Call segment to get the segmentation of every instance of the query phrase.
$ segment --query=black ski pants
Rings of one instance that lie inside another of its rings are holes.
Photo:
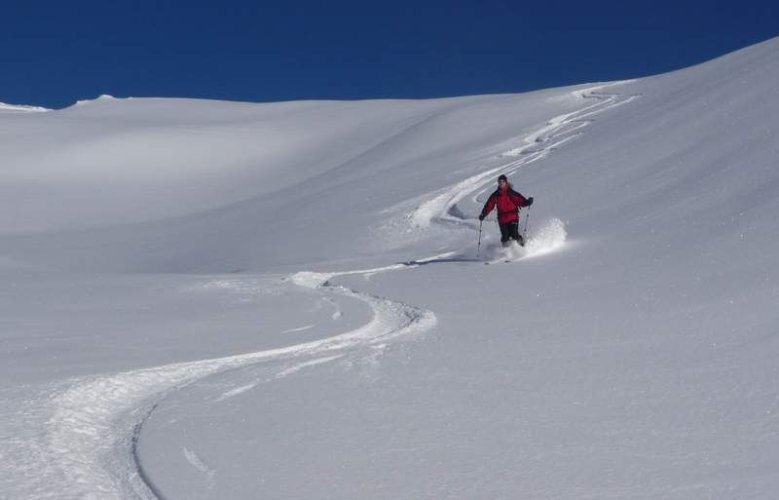
[[[500,223],[499,225],[501,233],[501,241],[504,246],[507,245],[510,239],[514,239],[516,241],[521,245],[523,244],[521,237],[518,232],[519,223],[517,222],[505,223],[507,224]]]

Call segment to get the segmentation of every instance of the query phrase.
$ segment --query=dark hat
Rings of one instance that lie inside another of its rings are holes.
[[[498,178],[498,181],[504,181],[508,182],[506,175],[501,174]]]

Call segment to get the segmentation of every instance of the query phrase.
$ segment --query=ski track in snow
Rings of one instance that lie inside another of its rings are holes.
[[[282,332],[283,333],[296,333],[306,331],[316,327],[316,325],[314,324],[309,324],[311,325],[307,325],[300,327],[288,329]]]
[[[331,282],[340,276],[373,274],[413,268],[437,260],[443,261],[455,253],[451,252],[419,260],[371,269],[326,273],[302,271],[285,278],[299,286],[360,300],[368,304],[373,312],[372,320],[359,328],[327,338],[285,347],[220,358],[178,363],[102,376],[85,376],[59,382],[45,387],[12,389],[29,392],[20,407],[2,410],[4,421],[12,422],[3,440],[8,443],[1,459],[15,461],[15,475],[2,489],[10,498],[153,499],[163,497],[145,474],[136,447],[143,424],[160,401],[170,394],[207,376],[272,360],[296,360],[295,365],[278,373],[278,379],[305,368],[341,358],[347,350],[366,348],[374,351],[387,345],[391,340],[429,330],[437,321],[434,313],[411,305],[355,291]],[[596,101],[582,109],[553,118],[537,131],[525,137],[522,145],[502,155],[512,160],[434,193],[410,215],[413,225],[424,227],[434,224],[469,226],[473,223],[458,215],[457,203],[469,196],[476,202],[498,172],[510,174],[549,155],[552,151],[578,136],[594,115],[631,101],[637,97],[601,93],[601,89],[626,82],[617,82],[575,91],[579,97]],[[546,228],[547,234],[529,241],[523,256],[537,255],[554,250],[565,242],[565,230],[562,221],[554,220]],[[185,458],[212,481],[214,471],[190,450],[184,449]],[[224,393],[225,399],[255,387],[250,384]],[[340,318],[340,309],[332,299],[326,298],[336,309],[332,319]],[[310,328],[306,326],[289,332]]]
[[[330,352],[328,358],[310,360],[281,372],[280,377],[286,376],[302,368],[337,358],[338,353],[351,349],[384,345],[393,339],[426,331],[436,324],[434,313],[402,303],[354,291],[329,282],[338,276],[382,272],[407,266],[390,266],[383,268],[333,273],[301,272],[286,278],[299,286],[316,289],[366,302],[374,312],[372,320],[359,328],[324,339],[258,352],[199,361],[177,363],[158,367],[135,370],[108,376],[85,376],[64,382],[33,399],[39,402],[34,408],[21,408],[19,414],[8,416],[9,421],[20,422],[34,415],[49,415],[44,421],[45,431],[31,442],[31,436],[16,441],[17,448],[10,451],[18,471],[23,470],[29,477],[22,491],[5,491],[15,498],[69,498],[92,499],[132,498],[153,499],[162,497],[146,476],[136,453],[136,444],[143,424],[159,402],[172,392],[210,375],[266,361],[322,357]],[[54,489],[50,485],[61,482],[61,487]]]
[[[554,151],[582,134],[581,130],[593,122],[593,116],[633,101],[639,97],[638,95],[625,96],[602,92],[606,88],[630,83],[635,80],[625,80],[595,86],[575,91],[574,95],[582,99],[594,99],[593,103],[581,109],[554,117],[538,130],[529,134],[522,139],[522,145],[505,152],[500,156],[512,159],[441,190],[431,199],[421,204],[407,217],[415,227],[425,228],[435,224],[473,227],[473,221],[469,221],[458,207],[458,203],[469,197],[473,203],[480,205],[485,202],[479,198],[487,191],[491,191],[496,176],[500,174],[512,175],[524,167],[544,159]],[[558,218],[544,223],[540,231],[531,232],[530,237],[524,251],[511,253],[507,259],[512,260],[550,253],[563,245],[567,236],[564,225]]]
[[[215,476],[215,471],[204,462],[194,451],[184,448],[183,451],[185,458],[192,466],[206,476],[207,480],[207,489],[212,490],[215,484],[214,478]]]

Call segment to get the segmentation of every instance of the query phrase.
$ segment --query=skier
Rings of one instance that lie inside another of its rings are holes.
[[[519,220],[519,208],[532,205],[533,201],[533,197],[526,198],[521,194],[515,191],[505,175],[500,175],[498,179],[498,189],[490,195],[479,216],[481,222],[493,209],[497,207],[499,225],[501,233],[501,241],[504,247],[510,245],[511,238],[516,241],[523,247],[525,243],[518,232]]]

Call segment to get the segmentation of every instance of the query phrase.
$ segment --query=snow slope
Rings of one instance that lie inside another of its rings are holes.
[[[779,108],[774,89],[779,73],[779,38],[698,66],[657,77],[520,94],[417,101],[306,102],[255,104],[163,99],[101,99],[46,113],[0,113],[0,358],[0,458],[0,493],[7,498],[773,498],[779,487],[779,306],[777,129]],[[502,251],[492,217],[485,223],[477,259],[478,212],[499,173],[508,173],[519,191],[534,196],[527,249]]]

